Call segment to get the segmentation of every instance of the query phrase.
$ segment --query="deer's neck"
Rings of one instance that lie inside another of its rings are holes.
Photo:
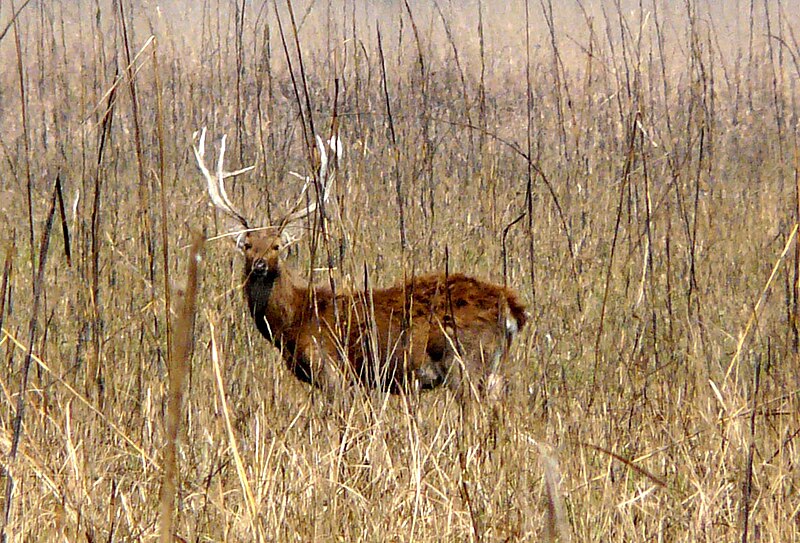
[[[251,274],[246,278],[245,292],[251,316],[255,319],[257,327],[262,334],[275,343],[281,342],[287,333],[291,334],[291,330],[297,327],[303,311],[305,302],[308,298],[305,290],[287,269],[280,267],[261,275]]]

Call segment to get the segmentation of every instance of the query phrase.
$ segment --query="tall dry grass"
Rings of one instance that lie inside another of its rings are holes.
[[[514,286],[531,306],[533,317],[504,369],[512,384],[501,410],[461,414],[446,390],[405,398],[355,392],[351,401],[329,406],[285,370],[276,351],[249,323],[239,289],[241,266],[227,241],[208,241],[176,449],[174,533],[183,540],[358,540],[792,541],[800,538],[798,306],[798,112],[800,61],[798,14],[786,0],[712,2],[351,2],[1,2],[0,6],[0,183],[0,225],[3,235],[1,406],[3,536],[8,540],[153,540],[158,537],[168,398],[168,289],[184,282],[191,229],[226,230],[209,209],[190,152],[192,132],[205,124],[215,134],[228,133],[230,167],[256,163],[258,172],[230,186],[232,199],[265,223],[279,216],[301,187],[288,171],[308,171],[305,137],[326,130],[336,106],[346,149],[325,239],[310,234],[292,258],[297,269],[343,288],[390,284],[413,272],[455,269]],[[61,174],[72,264],[59,226],[43,245],[55,180]],[[38,263],[44,263],[38,311],[34,311]]]

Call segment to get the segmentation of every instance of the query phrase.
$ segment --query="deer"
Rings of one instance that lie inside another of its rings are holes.
[[[285,260],[285,250],[302,236],[305,221],[327,201],[342,148],[336,135],[327,142],[315,136],[319,168],[315,180],[308,175],[296,205],[276,223],[256,228],[231,203],[225,188],[225,179],[253,170],[254,166],[230,172],[223,170],[226,136],[221,139],[214,174],[205,164],[205,127],[193,147],[196,162],[206,182],[211,204],[238,225],[230,234],[244,259],[242,286],[247,309],[258,331],[279,350],[285,363],[295,377],[333,398],[344,389],[359,385],[392,393],[427,390],[446,385],[462,400],[469,397],[499,398],[507,384],[500,372],[513,341],[528,320],[527,310],[517,293],[508,288],[459,273],[433,273],[414,277],[388,288],[336,293],[331,285],[315,285],[300,276]],[[311,199],[306,191],[313,180],[318,190],[317,200],[300,207]]]

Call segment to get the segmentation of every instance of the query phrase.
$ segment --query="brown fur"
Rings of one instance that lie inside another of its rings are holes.
[[[306,282],[297,280],[280,258],[281,230],[273,228],[247,234],[240,244],[245,257],[244,288],[249,310],[260,332],[280,349],[288,366],[298,378],[330,392],[355,382],[396,392],[408,389],[409,385],[430,389],[445,383],[462,395],[466,382],[490,389],[498,379],[496,373],[516,332],[525,325],[527,318],[524,306],[512,290],[460,274],[419,276],[392,288],[334,296],[327,287],[308,288]]]

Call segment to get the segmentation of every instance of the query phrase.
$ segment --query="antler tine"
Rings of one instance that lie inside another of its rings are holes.
[[[315,137],[320,156],[320,167],[318,175],[320,185],[322,189],[322,197],[318,200],[323,203],[327,202],[333,184],[330,178],[329,160],[325,142],[317,135]],[[316,201],[311,203],[303,209],[297,210],[303,199],[311,181],[311,177],[305,176],[305,183],[298,200],[293,208],[294,210],[287,215],[283,222],[287,224],[302,219],[315,212],[318,206]],[[335,159],[334,164],[340,158],[342,149],[341,143],[335,135],[330,141],[329,144],[334,154]]]
[[[239,221],[245,228],[249,228],[246,219],[234,208],[227,195],[224,184],[224,179],[245,173],[254,169],[255,165],[231,172],[227,172],[223,171],[224,156],[226,148],[226,136],[223,136],[220,147],[216,170],[216,177],[212,174],[204,163],[206,127],[203,127],[200,134],[199,143],[197,146],[193,145],[193,149],[198,166],[206,180],[209,194],[212,201],[216,208]]]

